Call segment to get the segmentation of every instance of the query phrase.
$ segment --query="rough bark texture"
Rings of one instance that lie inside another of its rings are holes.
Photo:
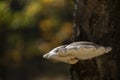
[[[120,21],[119,23],[120,17],[120,11],[119,7],[120,3],[120,0],[74,0],[74,37],[74,41],[80,41],[84,40],[85,41],[89,41],[105,46],[110,46],[113,48],[112,52],[109,53],[98,57],[93,59],[84,61],[80,61],[76,64],[72,65],[72,71],[71,73],[73,80],[119,80],[120,78],[120,41]]]

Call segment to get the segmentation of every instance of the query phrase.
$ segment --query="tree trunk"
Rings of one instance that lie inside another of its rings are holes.
[[[105,46],[111,46],[113,49],[110,53],[106,54],[103,55],[90,60],[83,61],[79,61],[79,62],[73,65],[70,66],[72,66],[71,71],[72,69],[71,75],[73,80],[119,80],[120,78],[120,57],[120,40],[120,21],[119,23],[120,17],[120,9],[119,11],[120,0],[74,0],[74,13],[73,11],[74,19],[74,41],[89,41]]]

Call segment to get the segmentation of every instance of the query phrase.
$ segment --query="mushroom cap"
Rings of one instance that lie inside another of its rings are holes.
[[[79,42],[75,42],[68,45],[65,45],[57,47],[52,50],[48,53],[43,56],[43,57],[53,61],[63,62],[65,63],[74,64],[78,62],[78,58],[80,60],[85,60],[89,59],[102,55],[102,54],[110,52],[112,49],[111,47],[106,47],[99,45],[97,45],[91,42],[81,41]]]

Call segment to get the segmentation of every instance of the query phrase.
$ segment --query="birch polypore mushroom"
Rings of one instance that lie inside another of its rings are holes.
[[[81,41],[79,42],[75,42],[68,45],[65,45],[57,47],[52,50],[48,53],[43,56],[44,58],[54,61],[67,63],[71,64],[75,64],[76,63],[80,60],[85,60],[89,59],[102,55],[102,54],[110,52],[112,49],[111,47],[106,47],[92,43],[92,42]]]

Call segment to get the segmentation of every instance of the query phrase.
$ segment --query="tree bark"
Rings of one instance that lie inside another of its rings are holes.
[[[71,65],[71,75],[73,80],[119,80],[120,76],[120,47],[120,30],[120,21],[119,23],[120,17],[120,12],[119,8],[120,0],[74,0],[74,13],[73,11],[74,19],[74,41],[89,41],[105,46],[110,46],[114,49],[109,53],[89,60],[84,61],[80,61],[77,63],[73,65]]]

